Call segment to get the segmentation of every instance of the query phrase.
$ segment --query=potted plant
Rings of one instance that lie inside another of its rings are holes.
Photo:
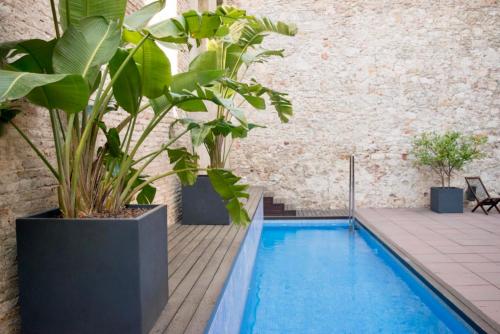
[[[227,163],[234,141],[247,137],[249,131],[255,128],[264,126],[250,123],[242,107],[246,105],[259,110],[266,110],[266,97],[275,109],[281,121],[286,123],[293,113],[292,105],[286,94],[271,89],[260,84],[253,78],[248,78],[252,65],[265,62],[271,57],[284,57],[284,50],[271,50],[263,48],[262,44],[266,36],[272,33],[293,37],[297,31],[294,25],[281,22],[273,22],[267,18],[258,18],[247,15],[245,11],[232,11],[231,20],[225,20],[220,29],[228,34],[217,34],[208,38],[207,51],[195,58],[189,66],[190,70],[205,68],[224,71],[225,75],[217,80],[210,89],[210,94],[219,101],[213,120],[203,123],[193,121],[184,123],[189,126],[194,123],[199,125],[191,128],[193,152],[199,147],[204,147],[209,155],[208,175],[200,175],[194,184],[182,187],[183,224],[229,224],[232,219],[248,221],[249,217],[238,207],[238,203],[221,200],[212,187],[214,170],[227,168]],[[221,7],[217,10],[227,11],[227,7]]]
[[[440,176],[441,182],[441,187],[431,187],[430,205],[432,210],[439,213],[463,213],[463,188],[451,187],[451,179],[453,174],[458,171],[462,170],[467,163],[475,159],[481,158],[483,155],[480,150],[480,146],[486,142],[486,137],[482,136],[467,136],[455,131],[449,131],[442,135],[434,133],[425,133],[416,138],[413,145],[413,153],[417,165],[429,167]]]
[[[165,205],[153,205],[156,190],[153,183],[160,178],[177,175],[184,184],[193,183],[199,170],[198,158],[185,148],[173,146],[197,124],[192,125],[151,152],[143,153],[141,148],[158,124],[176,107],[189,111],[206,111],[205,103],[221,103],[206,92],[206,87],[224,76],[222,71],[200,68],[171,76],[169,60],[158,44],[164,42],[190,45],[216,33],[226,18],[224,12],[200,14],[190,11],[190,20],[175,17],[149,26],[149,20],[164,7],[164,1],[155,2],[125,17],[126,0],[104,0],[94,5],[78,1],[60,1],[58,16],[55,4],[51,1],[56,37],[48,41],[36,39],[11,42],[0,45],[0,124],[13,127],[35,152],[57,180],[58,208],[32,216],[18,219],[16,225],[21,319],[23,333],[147,333],[166,304],[168,296],[167,253],[167,226]],[[23,129],[16,125],[15,117],[27,102],[45,108],[49,116],[54,142],[56,161],[52,163]],[[229,171],[214,170],[209,172],[217,176],[216,189],[228,199],[238,203],[242,195],[229,190],[239,187]],[[146,176],[144,171],[159,155],[167,153],[174,167],[157,175]],[[151,107],[153,111],[147,125],[138,131],[137,123]],[[121,122],[110,121],[122,116]]]

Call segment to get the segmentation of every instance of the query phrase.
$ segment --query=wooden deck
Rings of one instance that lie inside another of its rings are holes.
[[[169,269],[169,302],[150,333],[158,333],[173,334],[182,333],[203,333],[208,322],[236,255],[246,232],[246,227],[241,227],[234,225],[185,225],[176,224],[169,226],[168,235]],[[250,188],[250,197],[246,205],[249,214],[252,218],[263,195],[262,188]]]

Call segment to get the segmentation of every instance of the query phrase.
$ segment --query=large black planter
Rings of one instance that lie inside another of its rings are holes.
[[[59,210],[54,210],[30,217],[18,219],[16,225],[22,334],[53,334],[148,333],[165,307],[168,295],[166,206],[144,206],[152,209],[138,218],[130,219],[68,219],[54,218]]]
[[[459,188],[449,187],[431,187],[431,210],[438,213],[463,213],[463,189]]]
[[[229,215],[226,208],[226,204],[216,192],[213,188],[207,175],[199,175],[196,182],[193,186],[184,186],[182,189],[182,224],[193,225],[229,225],[231,222]]]

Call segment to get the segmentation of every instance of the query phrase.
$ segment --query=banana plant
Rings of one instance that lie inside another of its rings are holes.
[[[225,21],[233,19],[231,13],[215,12],[202,14],[191,11],[180,16],[151,25],[148,21],[164,7],[164,1],[156,1],[127,16],[125,12],[127,0],[60,0],[58,10],[53,0],[51,4],[55,35],[51,40],[36,39],[8,42],[0,45],[0,124],[12,126],[34,151],[57,180],[59,207],[63,218],[90,217],[99,213],[117,214],[129,203],[136,201],[141,204],[152,203],[156,192],[154,181],[176,174],[184,184],[192,184],[200,170],[197,156],[186,149],[178,147],[178,140],[200,124],[193,124],[173,138],[165,138],[165,142],[155,150],[144,154],[141,149],[152,132],[175,107],[190,112],[207,112],[206,103],[222,104],[207,90],[226,74],[223,69],[197,68],[172,76],[170,61],[159,45],[165,42],[188,45],[200,44],[202,39],[213,37],[218,34]],[[56,161],[51,162],[25,131],[16,124],[15,118],[23,109],[27,102],[44,108],[48,112],[53,137]],[[240,201],[246,197],[245,186],[237,184],[238,179],[228,171],[210,169],[214,187],[233,208],[231,215],[236,223],[248,223],[248,217]],[[145,169],[162,154],[167,154],[175,167],[156,175],[146,176]],[[148,123],[139,129],[137,123],[148,112],[152,113]],[[119,122],[109,122],[110,118],[116,118],[125,114]]]
[[[221,6],[216,10],[216,14],[224,18],[214,35],[201,34],[208,39],[207,51],[197,56],[190,64],[189,71],[197,71],[208,68],[224,71],[224,76],[217,79],[215,84],[209,89],[217,101],[217,110],[213,121],[192,128],[191,134],[193,147],[204,146],[208,153],[210,160],[209,168],[225,168],[230,154],[232,145],[234,141],[247,136],[250,130],[262,126],[255,124],[249,123],[244,106],[259,110],[266,110],[266,100],[273,106],[277,113],[281,122],[286,123],[293,114],[293,110],[291,102],[286,94],[261,85],[253,78],[247,78],[248,70],[255,64],[264,63],[273,57],[284,57],[284,49],[265,49],[262,45],[266,36],[270,34],[277,34],[287,36],[294,36],[297,32],[295,25],[282,22],[274,22],[267,18],[257,18],[253,16],[248,16],[245,11],[230,7]],[[194,17],[194,13],[188,13],[187,22]]]

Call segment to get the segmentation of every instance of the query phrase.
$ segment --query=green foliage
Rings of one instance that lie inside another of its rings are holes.
[[[248,68],[257,63],[264,63],[272,57],[284,58],[284,49],[269,50],[262,47],[265,37],[272,33],[287,36],[293,36],[297,33],[297,29],[294,25],[281,22],[274,22],[267,18],[259,18],[248,16],[246,12],[233,7],[221,6],[216,11],[216,15],[202,15],[192,12],[186,13],[184,17],[195,38],[202,36],[208,38],[208,51],[196,57],[190,64],[190,70],[208,69],[224,71],[224,76],[217,79],[217,83],[210,88],[211,101],[217,105],[217,112],[214,118],[220,124],[222,118],[227,129],[231,128],[231,138],[224,132],[218,132],[221,126],[213,126],[209,123],[201,129],[193,128],[193,146],[203,145],[209,154],[211,168],[224,168],[231,152],[232,142],[237,138],[243,138],[247,136],[248,131],[257,126],[250,126],[244,105],[259,110],[266,110],[266,99],[273,106],[282,122],[286,123],[293,114],[293,106],[286,93],[282,93],[261,85],[254,79],[249,80],[245,78]],[[198,27],[207,21],[207,31]],[[203,141],[198,140],[203,137]]]
[[[113,85],[113,94],[119,106],[121,107],[129,113],[135,116],[139,109],[142,92],[141,77],[136,63],[131,61],[125,62],[130,53],[123,49],[118,49],[109,63],[109,69],[112,79],[116,75],[122,64],[124,64],[121,75],[117,77]]]
[[[183,185],[193,185],[196,180],[196,175],[198,163],[198,156],[194,155],[190,153],[184,148],[179,148],[177,149],[168,149],[168,154],[170,161],[170,163],[174,165],[173,168],[176,172]]]
[[[140,204],[152,203],[156,193],[153,183],[161,178],[176,174],[184,184],[193,184],[199,170],[198,157],[182,147],[173,148],[181,137],[198,125],[194,123],[183,132],[151,152],[137,157],[145,141],[173,108],[178,107],[190,112],[207,112],[206,102],[230,107],[223,97],[211,90],[226,73],[225,69],[213,68],[213,53],[202,53],[197,62],[188,72],[171,76],[170,61],[158,44],[162,42],[186,44],[189,48],[193,40],[199,45],[202,38],[214,38],[228,33],[222,26],[239,18],[244,12],[236,10],[219,10],[209,13],[188,12],[178,18],[164,20],[154,25],[149,24],[150,19],[164,7],[164,0],[157,1],[125,17],[126,0],[63,0],[59,2],[59,17],[54,17],[56,36],[47,42],[38,39],[0,43],[0,125],[10,124],[47,166],[59,183],[58,191],[59,205],[64,217],[75,217],[91,215],[96,212],[116,212],[135,199]],[[55,147],[56,165],[49,161],[24,131],[15,124],[15,117],[23,108],[24,97],[35,104],[46,108],[50,118]],[[228,207],[239,222],[245,218],[238,198],[242,196],[232,178],[226,175],[217,179],[217,188],[230,187],[233,193],[224,192],[224,198],[232,204]],[[173,169],[153,176],[143,175],[146,168],[165,151],[173,164]],[[110,118],[124,117],[117,125],[109,126],[104,115],[116,112],[120,106],[128,114],[118,113]],[[137,126],[137,120],[151,106],[154,111],[145,126]],[[101,147],[100,136],[104,136],[105,142]]]
[[[60,23],[65,30],[71,26],[78,26],[81,20],[88,17],[95,17],[100,16],[104,18],[108,21],[122,21],[124,17],[126,8],[127,0],[60,0],[59,5]]]
[[[137,11],[126,17],[124,23],[125,27],[129,28],[129,29],[137,31],[145,28],[151,19],[164,8],[165,4],[165,0],[159,0],[161,1],[156,1],[146,5]]]
[[[153,40],[147,39],[134,55],[134,59],[140,74],[140,81],[142,85],[142,91],[143,95],[149,98],[155,98],[164,94],[167,88],[172,83],[171,68],[170,62],[167,57],[157,44]]]
[[[442,135],[434,133],[425,133],[416,138],[413,145],[413,154],[417,165],[430,167],[434,171],[440,176],[442,185],[444,187],[446,177],[448,188],[450,185],[451,177],[455,171],[460,171],[469,162],[473,160],[482,158],[485,155],[480,151],[481,145],[486,143],[487,138],[483,136],[466,136],[454,131],[449,131]]]
[[[234,224],[240,224],[244,225],[251,221],[245,209],[241,199],[247,199],[249,196],[247,192],[248,185],[237,184],[241,180],[230,171],[222,169],[208,169],[208,175],[213,187],[220,196],[227,202],[226,207]]]

